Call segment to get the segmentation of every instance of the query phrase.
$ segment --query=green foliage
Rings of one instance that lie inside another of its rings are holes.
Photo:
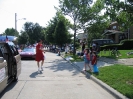
[[[51,20],[50,21],[47,27],[46,28],[45,35],[46,33],[46,41],[50,43],[54,44],[55,42],[54,34],[56,26],[58,22],[58,21],[57,17],[55,17]]]
[[[69,19],[67,19],[63,16],[61,12],[57,12],[55,17],[51,20],[50,21],[48,26],[45,31],[46,38],[47,42],[50,42],[52,44],[57,44],[58,45],[59,43],[60,46],[66,43],[70,43],[71,41],[71,34],[67,31],[70,29],[71,25],[69,21],[67,20]]]
[[[131,66],[121,65],[115,64],[117,65],[110,66],[99,68],[99,73],[100,71],[99,75],[95,75],[94,73],[94,76],[101,80],[110,86],[113,87],[113,88],[121,93],[131,99],[133,99],[133,74],[132,70],[133,72],[133,67]]]
[[[76,52],[75,49],[75,43],[77,30],[78,30],[80,26],[79,27],[80,23],[82,26],[84,23],[83,24],[80,22],[81,16],[80,16],[82,11],[86,12],[82,9],[84,9],[84,5],[85,6],[89,7],[93,0],[80,0],[82,1],[76,0],[59,0],[60,5],[59,6],[61,10],[63,13],[63,14],[67,15],[71,17],[74,23],[73,27],[74,33],[74,54],[73,52],[74,56]],[[80,10],[81,8],[82,10],[83,11]]]
[[[133,42],[133,39],[128,40],[124,39],[126,40],[122,40],[119,44],[112,44],[101,46],[101,50],[107,49],[111,49],[111,50],[115,48],[117,48],[119,50],[128,50],[133,49],[133,44],[132,46]]]
[[[61,20],[60,19],[56,27],[54,35],[56,44],[61,46],[66,43],[67,43],[67,36],[68,38],[67,34],[67,30],[65,25],[65,21]]]
[[[27,43],[29,38],[27,37],[29,37],[26,32],[21,32],[21,34],[18,38],[18,44],[26,44]]]
[[[17,31],[13,28],[7,28],[3,34],[4,35],[14,36],[18,37],[19,35],[18,31]]]
[[[26,22],[24,25],[24,32],[26,32],[28,36],[29,40],[28,38],[28,42],[31,44],[33,44],[39,39],[40,39],[44,40],[45,38],[44,30],[43,29],[38,23],[35,23],[35,24],[31,22]]]

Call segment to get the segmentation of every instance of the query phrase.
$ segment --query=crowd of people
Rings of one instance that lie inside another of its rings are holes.
[[[42,67],[44,63],[45,58],[45,54],[43,53],[45,53],[44,48],[46,51],[46,49],[50,51],[58,53],[58,56],[60,56],[61,49],[62,50],[64,50],[66,54],[70,52],[73,48],[73,46],[68,44],[67,44],[61,48],[59,46],[53,45],[44,45],[42,44],[42,40],[39,40],[36,45],[33,46],[36,48],[36,56],[35,60],[37,61],[38,71],[38,73],[42,71],[43,69],[43,67]],[[85,43],[82,43],[82,50],[80,54],[78,54],[80,57],[84,59],[84,65],[85,69],[84,71],[88,70],[87,69],[88,66],[89,68],[92,73],[92,70],[90,64],[90,62],[93,67],[93,72],[98,72],[97,64],[98,56],[98,55],[100,51],[100,46],[98,45],[99,44],[94,42],[92,45],[92,48],[85,48]],[[41,65],[40,63],[41,61]]]

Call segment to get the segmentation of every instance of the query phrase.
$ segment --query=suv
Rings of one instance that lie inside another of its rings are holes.
[[[0,42],[0,94],[4,89],[4,88],[13,81],[17,81],[19,74],[20,76],[21,70],[21,57],[16,47],[13,42]]]
[[[93,39],[91,43],[91,47],[93,43],[93,42],[97,43],[101,46],[109,44],[114,44],[114,41],[110,39]]]

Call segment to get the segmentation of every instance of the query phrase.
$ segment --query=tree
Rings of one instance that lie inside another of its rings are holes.
[[[93,38],[98,39],[102,38],[102,35],[104,31],[108,26],[109,22],[107,17],[108,17],[106,14],[104,15],[100,13],[103,11],[104,7],[104,1],[102,0],[98,0],[91,6],[93,7],[89,7],[85,6],[81,8],[83,9],[81,9],[80,20],[83,27],[81,28],[84,28],[85,33],[89,34],[86,36],[88,36],[88,40],[87,40],[89,44],[92,40]],[[82,10],[86,10],[84,11],[82,11]]]
[[[14,36],[18,37],[19,36],[19,32],[17,31],[13,28],[7,28],[3,34],[3,35]]]
[[[121,9],[120,5],[121,6],[119,1],[121,0],[104,0],[104,2],[106,13],[104,14],[107,14],[111,21],[116,21],[116,18],[120,11],[120,7]]]
[[[68,37],[72,37],[71,36],[68,31],[69,30],[71,26],[70,21],[67,21],[69,20],[65,18],[63,14],[59,11],[57,11],[56,14],[55,18],[54,16],[53,19],[50,20],[48,25],[45,31],[46,38],[47,42],[50,42],[52,44],[59,44],[60,46],[60,44],[57,40],[58,36],[59,36],[57,32],[55,31],[59,31],[57,29],[58,26],[58,29],[63,27],[60,27],[59,23],[62,22],[63,22],[63,23],[65,26],[66,32],[67,30],[67,38],[65,38],[66,36],[63,37],[65,41],[66,40],[68,41],[63,44],[68,43],[72,42],[70,41],[72,40]],[[65,31],[61,33],[66,33]],[[63,36],[58,37],[60,38]]]
[[[54,35],[55,29],[58,22],[57,17],[54,17],[51,21],[50,19],[48,26],[47,25],[45,33],[46,37],[45,36],[46,41],[52,44],[55,44],[55,40]]]
[[[59,0],[60,6],[59,6],[61,10],[63,13],[64,14],[70,16],[72,18],[73,22],[74,26],[73,24],[74,36],[74,54],[73,52],[74,56],[76,52],[75,47],[76,34],[78,27],[77,29],[79,22],[80,24],[79,18],[80,20],[80,11],[81,5],[84,5],[89,6],[90,3],[92,3],[92,0],[79,0],[81,1],[77,0]]]
[[[45,35],[43,27],[42,27],[37,23],[33,24],[35,23],[30,22],[26,22],[24,25],[24,32],[26,32],[29,38],[29,42],[30,44],[34,44],[38,39],[40,39],[44,40],[45,39]]]
[[[67,43],[68,37],[68,32],[66,28],[65,21],[62,19],[61,21],[60,19],[56,27],[54,34],[56,44],[61,46],[61,48],[63,44]]]
[[[18,38],[18,44],[26,44],[28,41],[29,37],[26,32],[21,32],[21,34]]]

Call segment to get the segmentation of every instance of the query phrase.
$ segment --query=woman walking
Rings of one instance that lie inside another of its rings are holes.
[[[43,55],[44,49],[42,47],[42,42],[41,38],[38,42],[37,46],[36,47],[36,59],[35,59],[37,62],[38,70],[38,72],[39,74],[42,69],[43,71],[42,65],[43,67],[44,61],[44,53]],[[40,62],[41,60],[41,67],[40,65],[39,61]]]

